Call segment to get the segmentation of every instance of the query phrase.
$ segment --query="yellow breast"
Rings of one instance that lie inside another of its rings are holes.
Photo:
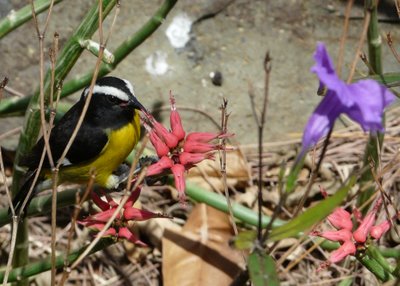
[[[101,153],[96,159],[74,166],[70,166],[60,169],[59,176],[60,182],[68,181],[73,182],[87,182],[89,179],[91,171],[92,171],[96,174],[95,183],[101,186],[108,188],[114,187],[113,184],[115,183],[111,173],[119,167],[137,144],[140,137],[140,119],[137,111],[135,111],[135,115],[133,121],[119,129],[115,130],[110,130],[108,133],[108,142],[101,152]]]

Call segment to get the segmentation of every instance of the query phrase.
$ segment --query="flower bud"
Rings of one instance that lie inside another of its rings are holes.
[[[215,139],[221,139],[230,137],[234,136],[234,134],[228,133],[222,133],[202,132],[191,132],[193,133],[189,133],[186,138],[186,141],[194,141],[201,142],[205,143]]]
[[[181,164],[176,164],[171,167],[171,170],[174,176],[175,185],[178,192],[181,200],[183,200],[185,197],[185,185],[186,187],[184,175],[185,167]]]
[[[350,213],[349,213],[345,210],[341,208],[336,208],[333,213],[328,216],[327,218],[329,221],[335,228],[340,229],[345,229],[352,230],[353,226],[353,224],[350,217]]]
[[[354,255],[356,251],[356,248],[353,242],[351,241],[345,241],[338,249],[332,252],[330,257],[329,260],[332,263],[336,263],[342,260],[349,255]]]
[[[172,160],[168,157],[166,156],[164,156],[160,158],[160,160],[153,164],[148,167],[147,171],[146,176],[151,176],[160,174],[166,170],[167,169],[171,168],[174,164]]]
[[[149,133],[149,138],[151,142],[154,147],[159,158],[168,154],[170,150],[166,144],[161,140],[153,130],[152,129]]]
[[[147,245],[141,241],[126,227],[120,227],[118,233],[118,237],[127,239],[129,241],[135,244],[141,245],[146,247]]]
[[[185,165],[185,167],[199,163],[204,160],[207,159],[214,159],[214,155],[210,153],[193,153],[183,152],[179,154],[179,160],[181,164]]]
[[[218,150],[218,145],[207,143],[200,142],[194,141],[186,141],[183,147],[183,149],[185,152],[194,153],[204,153],[212,151]]]
[[[177,138],[179,141],[184,139],[186,134],[184,130],[182,125],[181,118],[177,110],[171,110],[170,117],[170,124],[172,132]]]
[[[162,215],[148,211],[135,208],[131,207],[132,208],[127,208],[124,210],[123,217],[127,220],[143,221],[146,220],[157,217],[162,217]]]
[[[169,148],[173,148],[177,147],[179,141],[177,137],[173,134],[168,131],[163,125],[155,120],[152,121],[153,127],[153,129],[157,134],[165,143]]]
[[[375,211],[372,211],[366,215],[362,222],[359,226],[356,231],[353,232],[353,237],[356,241],[360,243],[364,243],[366,240],[369,232],[371,228],[375,222]]]
[[[92,191],[91,192],[91,197],[94,203],[103,211],[110,209],[112,207],[109,204],[101,199],[96,192]]]
[[[374,226],[371,227],[370,232],[371,237],[372,237],[377,240],[381,238],[383,234],[387,232],[390,229],[391,225],[391,221],[389,220],[387,220],[378,225]]]
[[[329,240],[334,241],[344,242],[352,239],[352,234],[350,230],[346,229],[339,229],[341,230],[333,231],[325,231],[319,234],[318,236],[325,238]]]

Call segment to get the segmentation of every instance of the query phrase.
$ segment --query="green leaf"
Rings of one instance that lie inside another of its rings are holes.
[[[241,250],[245,250],[252,249],[257,236],[257,232],[254,230],[250,230],[246,231],[243,231],[238,234],[234,239],[234,244],[235,248]]]
[[[339,189],[334,195],[320,202],[314,206],[310,208],[303,213],[286,224],[282,226],[273,229],[269,238],[270,241],[276,241],[281,239],[295,236],[314,225],[317,222],[322,220],[332,212],[343,200],[346,196],[348,192],[354,184],[356,180],[356,176],[352,176],[347,184]]]
[[[257,250],[250,254],[248,261],[248,267],[250,276],[252,283],[256,286],[275,286],[279,285],[279,281],[277,273],[274,259],[270,256]]]

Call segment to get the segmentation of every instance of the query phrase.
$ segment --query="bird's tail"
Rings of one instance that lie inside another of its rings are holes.
[[[22,214],[26,215],[26,213],[25,212],[35,194],[35,188],[30,194],[29,192],[32,186],[35,177],[36,171],[29,171],[26,176],[23,184],[19,191],[15,196],[13,199],[13,205],[15,212],[16,215]],[[11,208],[10,207],[9,212],[10,213],[11,212]]]

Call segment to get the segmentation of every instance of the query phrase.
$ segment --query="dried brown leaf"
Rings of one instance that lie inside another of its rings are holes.
[[[163,240],[163,281],[165,286],[173,285],[229,285],[241,269],[239,265],[241,261],[241,257],[239,252],[229,247],[228,242],[232,235],[234,234],[227,215],[219,211],[204,204],[198,204],[193,210],[189,217],[187,222],[181,231],[177,231],[166,229]]]

